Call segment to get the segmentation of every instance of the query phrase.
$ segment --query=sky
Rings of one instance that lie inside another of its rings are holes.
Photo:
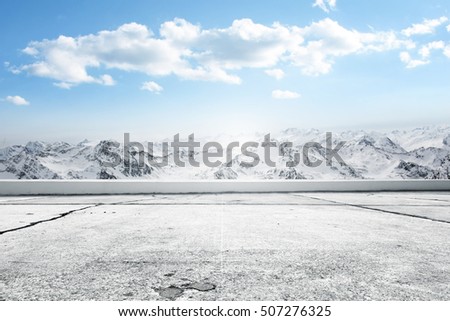
[[[325,130],[406,128],[428,125],[450,125],[450,1],[394,0],[386,1],[326,0],[234,1],[139,0],[127,1],[48,0],[32,1],[0,1],[0,146],[26,142],[32,140],[77,142],[86,139],[120,139],[126,131],[136,140],[151,140],[193,133],[200,136],[224,133],[271,132],[289,128],[317,128]]]

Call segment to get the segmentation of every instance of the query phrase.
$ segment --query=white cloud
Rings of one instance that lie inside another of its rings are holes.
[[[91,81],[88,82],[100,84],[107,86],[114,86],[116,83],[114,79],[109,75],[105,74]],[[70,89],[79,83],[70,82],[62,81],[60,82],[56,82],[52,84],[56,86],[63,89]]]
[[[421,47],[421,48],[419,51],[419,53],[423,59],[426,59],[430,57],[432,49],[433,50],[435,50],[444,49],[445,45],[446,44],[442,41],[433,41]]]
[[[193,57],[204,66],[210,68],[213,66],[226,70],[238,70],[244,68],[266,68],[275,66],[286,53],[302,43],[304,38],[300,35],[301,30],[297,27],[287,27],[275,22],[272,26],[267,26],[255,23],[249,19],[243,19],[239,20],[235,20],[229,28],[204,30],[198,40],[196,45],[202,48],[201,52],[193,54]]]
[[[21,51],[24,53],[32,56],[35,56],[39,54],[39,51],[35,48],[31,47],[27,47]]]
[[[444,48],[443,53],[446,57],[450,58],[450,45],[448,45]]]
[[[331,12],[330,11],[330,10],[334,10],[336,7],[336,0],[315,0],[313,7],[318,7],[327,13]]]
[[[410,37],[414,35],[421,35],[434,33],[437,27],[441,26],[444,23],[448,21],[448,18],[444,16],[441,17],[436,19],[424,19],[422,23],[418,24],[413,24],[412,26],[401,31],[402,34],[408,37]]]
[[[415,68],[419,66],[426,65],[431,63],[430,58],[431,54],[433,50],[442,50],[443,54],[446,55],[446,47],[444,41],[433,41],[422,45],[418,51],[418,55],[420,56],[420,59],[413,59],[410,53],[406,51],[400,52],[400,60],[405,64],[406,68],[411,69]]]
[[[411,55],[407,52],[405,51],[400,53],[400,59],[406,66],[406,68],[411,69],[415,68],[419,66],[428,64],[431,62],[428,60],[426,60],[412,59]]]
[[[163,91],[163,87],[158,84],[157,83],[152,81],[147,81],[149,82],[144,82],[141,87],[142,90],[145,90],[159,94],[159,93]]]
[[[446,28],[447,31],[450,32],[450,26],[449,24]]]
[[[346,29],[337,22],[331,19],[327,18],[317,22],[315,22],[301,30],[301,35],[306,39],[311,39],[305,45],[294,48],[290,53],[289,59],[293,65],[300,67],[302,73],[311,76],[315,76],[330,73],[336,57],[345,56],[353,54],[373,52],[380,52],[402,48],[410,48],[415,46],[410,40],[399,40],[393,32],[378,32],[364,33],[353,30]]]
[[[281,80],[283,77],[284,79],[285,74],[283,70],[279,69],[269,69],[264,71],[266,72],[265,73],[270,76],[276,78],[274,79]]]
[[[114,79],[109,75],[107,74],[105,74],[100,77],[100,83],[106,86],[114,86],[116,83]]]
[[[272,91],[272,98],[277,99],[295,99],[300,97],[301,95],[295,92],[290,91],[286,90],[276,90]]]
[[[29,105],[30,104],[27,100],[20,96],[7,96],[5,99],[6,101],[15,105],[21,106],[25,105]]]
[[[65,89],[71,89],[74,85],[73,83],[63,82],[54,82],[53,85],[60,88]]]
[[[260,68],[265,70],[268,75],[280,79],[284,73],[277,67],[282,63],[298,67],[302,74],[313,76],[329,73],[338,57],[356,54],[411,49],[415,47],[415,43],[410,39],[400,38],[394,31],[382,32],[373,31],[363,32],[346,28],[329,18],[314,22],[306,26],[288,26],[277,23],[270,25],[257,24],[250,19],[235,20],[229,27],[204,29],[185,20],[178,18],[162,23],[158,36],[144,25],[136,23],[125,24],[114,30],[105,30],[94,34],[82,35],[77,37],[61,36],[55,39],[30,42],[23,52],[31,57],[32,62],[18,67],[10,66],[9,71],[16,73],[25,72],[31,75],[52,79],[57,87],[68,89],[83,83],[107,85],[115,85],[114,79],[108,74],[95,76],[105,70],[118,70],[128,72],[138,72],[157,77],[173,75],[182,79],[222,82],[239,85],[242,81],[238,74],[239,70],[246,68]],[[328,6],[334,6],[335,2],[327,1]]]

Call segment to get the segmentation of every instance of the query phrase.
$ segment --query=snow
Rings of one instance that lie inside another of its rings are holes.
[[[279,154],[274,147],[271,152],[271,159],[276,163],[275,167],[269,166],[264,160],[264,149],[261,145],[267,133],[246,134],[243,136],[217,135],[212,138],[195,138],[201,142],[201,147],[208,141],[219,141],[225,149],[229,142],[237,141],[241,144],[251,141],[258,142],[260,146],[251,150],[259,155],[260,161],[256,166],[250,168],[247,164],[252,158],[241,154],[240,148],[233,148],[233,158],[227,167],[225,156],[210,161],[221,160],[222,166],[211,168],[203,164],[201,148],[197,148],[194,158],[202,164],[199,168],[189,165],[187,149],[180,149],[180,157],[186,164],[185,168],[174,165],[172,148],[168,166],[163,167],[147,162],[144,167],[138,166],[138,154],[132,155],[130,167],[122,161],[115,167],[105,167],[103,162],[109,162],[115,154],[123,158],[123,143],[118,148],[116,143],[110,140],[96,141],[83,141],[77,144],[70,144],[63,142],[48,143],[37,141],[30,142],[23,146],[17,145],[0,149],[0,179],[97,179],[102,178],[123,179],[192,180],[215,179],[236,179],[240,180],[267,179],[363,179],[426,178],[448,179],[450,170],[450,126],[430,126],[406,130],[398,130],[390,132],[367,132],[362,130],[333,132],[333,147],[341,141],[346,142],[339,154],[346,164],[334,162],[332,166],[325,166],[324,156],[327,152],[325,132],[315,129],[301,129],[291,128],[271,135],[271,140],[278,143],[291,142],[293,147],[283,147],[283,153]],[[162,154],[162,141],[154,142],[152,150],[148,150],[148,142],[141,142],[145,149],[144,157],[147,161],[152,155],[160,161]],[[323,162],[319,167],[312,167],[305,165],[302,149],[307,142],[316,142],[321,145],[309,149],[309,157],[312,162],[319,160]],[[296,153],[300,155],[300,163],[293,168],[286,167],[286,162],[293,161]],[[186,140],[187,136],[180,139]]]

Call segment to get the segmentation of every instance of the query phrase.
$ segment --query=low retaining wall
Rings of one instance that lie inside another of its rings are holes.
[[[450,180],[335,180],[331,181],[313,180],[291,180],[275,181],[271,180],[253,181],[223,180],[185,181],[124,180],[0,180],[0,195],[90,195],[113,194],[171,194],[194,193],[237,193],[241,192],[254,193],[283,192],[361,192],[384,191],[450,191]]]

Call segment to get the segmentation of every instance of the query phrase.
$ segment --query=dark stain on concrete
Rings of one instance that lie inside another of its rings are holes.
[[[166,288],[155,289],[159,294],[161,296],[165,298],[170,300],[174,300],[183,294],[184,290],[178,287],[172,285]]]
[[[217,287],[214,284],[206,282],[193,282],[185,285],[183,286],[187,289],[191,289],[204,292],[207,291],[211,291],[215,289]]]

